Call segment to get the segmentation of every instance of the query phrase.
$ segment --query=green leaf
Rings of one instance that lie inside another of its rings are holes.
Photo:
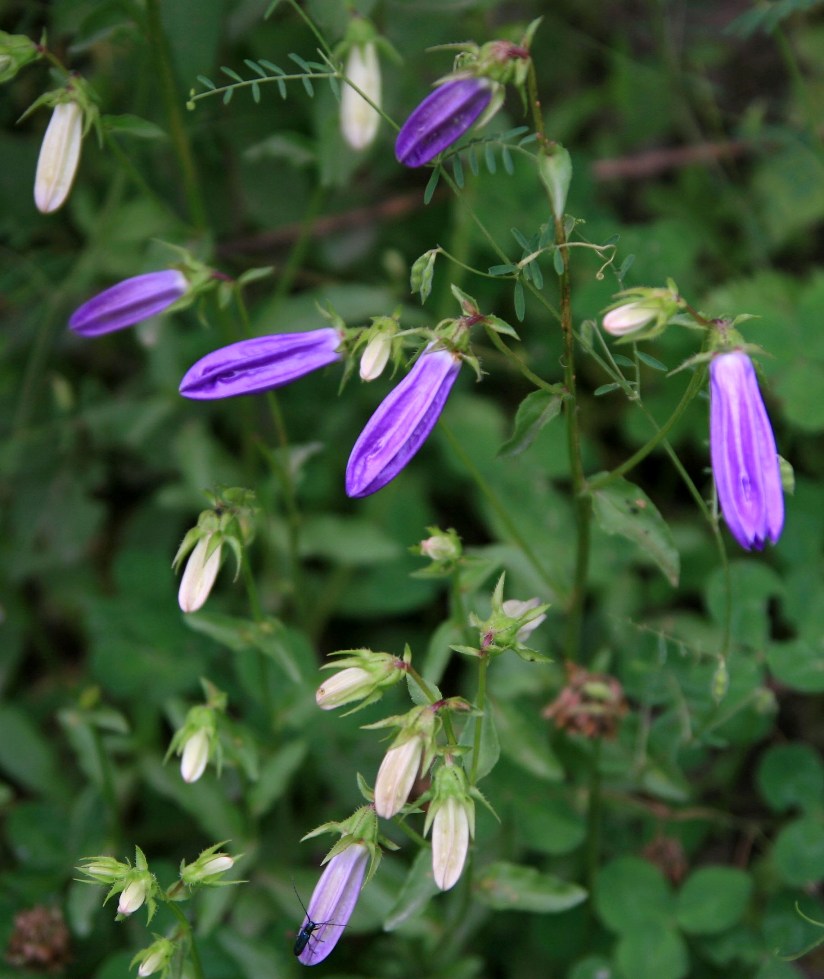
[[[535,868],[500,861],[486,866],[475,878],[474,892],[479,902],[495,910],[522,911],[540,913],[560,913],[576,906],[584,901],[588,895],[586,889],[577,884],[565,881],[553,875],[541,873]]]
[[[521,322],[523,322],[525,315],[525,299],[523,283],[520,278],[515,282],[514,293],[514,305],[517,319]]]
[[[794,886],[808,886],[824,879],[824,825],[818,816],[802,817],[784,827],[777,838],[773,852],[775,864],[784,880]]]
[[[392,931],[401,926],[412,917],[418,914],[438,891],[432,872],[431,861],[431,851],[427,848],[419,851],[401,888],[394,905],[390,909],[384,923],[384,931]]]
[[[124,113],[116,115],[103,115],[101,120],[104,130],[115,135],[125,135],[143,139],[159,139],[166,138],[167,134],[161,127],[150,121],[136,115]]]
[[[292,681],[298,682],[300,674],[288,641],[287,631],[279,620],[271,618],[256,622],[213,613],[197,612],[185,617],[186,624],[196,631],[206,634],[216,641],[239,653],[255,650],[259,651],[275,660]]]
[[[745,913],[752,889],[752,880],[748,874],[735,868],[718,866],[700,868],[689,876],[678,895],[676,906],[676,919],[683,930],[690,934],[714,935],[726,930],[738,922]]]
[[[663,925],[672,920],[674,904],[671,888],[659,869],[648,862],[638,857],[626,856],[617,858],[602,868],[598,875],[595,891],[595,905],[599,918],[610,930],[625,934],[636,932],[654,925]]]
[[[251,813],[258,818],[269,812],[274,804],[279,800],[288,787],[293,776],[303,763],[307,752],[306,742],[300,740],[287,743],[265,762],[261,768],[258,781],[252,785],[248,793],[248,803]]]
[[[792,689],[806,693],[824,693],[824,645],[821,641],[813,642],[801,638],[782,642],[770,642],[766,648],[766,659],[770,669],[776,679]]]
[[[622,937],[616,951],[616,961],[621,971],[621,975],[635,979],[680,979],[689,973],[689,958],[687,949],[681,936],[671,928],[658,926],[640,929]]]
[[[772,810],[782,812],[795,808],[814,810],[820,807],[824,799],[824,766],[818,753],[810,745],[796,743],[785,745],[775,745],[770,747],[762,758],[757,773],[757,783],[761,794]]]
[[[617,479],[592,494],[595,517],[602,530],[611,535],[618,534],[636,543],[654,562],[673,586],[679,584],[680,560],[671,531],[655,506],[644,491],[624,479]]]
[[[514,764],[540,779],[551,782],[557,782],[563,779],[563,769],[558,759],[552,751],[547,740],[545,730],[540,733],[530,726],[523,714],[521,706],[510,701],[497,701],[491,704],[496,725],[501,741],[503,752]]]
[[[476,777],[478,781],[486,776],[496,765],[500,756],[500,744],[496,727],[488,706],[481,719],[481,735]],[[472,748],[474,744],[475,726],[477,718],[473,718],[464,727],[459,742],[463,746]],[[467,772],[471,769],[473,762],[472,751],[466,753],[463,759]]]
[[[515,457],[527,449],[533,442],[543,427],[559,414],[562,406],[562,398],[542,390],[531,392],[521,403],[517,410],[513,434],[501,447],[498,452],[499,457]]]

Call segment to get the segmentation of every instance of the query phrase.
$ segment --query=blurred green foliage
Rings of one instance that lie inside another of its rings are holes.
[[[407,708],[403,689],[352,718],[319,711],[313,699],[326,653],[362,645],[399,654],[408,642],[419,670],[447,693],[474,696],[473,666],[448,651],[459,642],[445,580],[409,576],[424,565],[409,551],[433,525],[456,528],[475,564],[465,600],[483,617],[501,570],[510,595],[552,602],[547,621],[529,641],[554,661],[542,666],[504,655],[490,669],[490,695],[501,760],[481,785],[501,822],[480,806],[472,869],[450,893],[433,897],[428,858],[389,826],[401,852],[387,855],[325,970],[327,975],[653,979],[812,976],[822,969],[820,948],[798,965],[784,961],[822,938],[824,862],[824,580],[821,557],[824,534],[824,282],[822,278],[824,26],[811,3],[612,3],[475,0],[307,0],[301,7],[331,45],[341,40],[353,9],[369,17],[401,57],[383,55],[385,111],[400,122],[452,63],[439,44],[518,33],[532,17],[544,16],[533,49],[548,134],[569,148],[575,172],[567,207],[587,242],[618,241],[612,267],[585,249],[573,250],[573,314],[581,334],[621,286],[613,270],[634,255],[623,285],[663,285],[670,275],[693,304],[713,315],[754,314],[741,330],[768,352],[759,365],[780,451],[796,469],[782,542],[762,556],[731,553],[731,651],[720,674],[727,587],[712,536],[667,456],[659,450],[598,498],[583,639],[586,668],[618,678],[629,707],[610,739],[557,727],[541,713],[571,681],[561,654],[576,548],[565,430],[555,408],[513,455],[517,408],[532,390],[492,345],[482,340],[483,384],[463,372],[435,434],[398,480],[363,502],[344,498],[345,459],[366,419],[395,381],[350,382],[340,397],[334,369],[307,377],[275,396],[199,404],[178,397],[179,377],[201,355],[244,334],[237,310],[208,297],[187,311],[91,342],[67,333],[72,309],[117,280],[175,261],[162,242],[182,246],[230,276],[271,266],[275,270],[245,289],[252,335],[325,326],[316,306],[331,304],[350,326],[399,310],[405,328],[455,315],[450,282],[467,289],[485,310],[518,325],[520,355],[552,383],[561,380],[561,331],[528,293],[521,323],[510,281],[476,277],[440,256],[425,308],[408,291],[408,267],[435,245],[482,271],[501,261],[472,215],[515,263],[548,216],[529,166],[467,169],[459,197],[442,182],[424,206],[428,171],[404,171],[394,160],[390,127],[360,156],[341,140],[335,95],[326,82],[249,91],[185,103],[225,66],[248,78],[247,58],[297,68],[289,53],[316,60],[318,41],[292,4],[239,0],[0,0],[3,29],[41,40],[98,92],[105,139],[86,136],[76,185],[60,213],[40,216],[32,203],[33,174],[48,112],[20,115],[57,77],[40,61],[6,84],[0,108],[0,419],[0,949],[13,949],[21,910],[58,907],[71,933],[70,955],[53,957],[57,975],[111,979],[128,974],[132,955],[175,923],[163,908],[148,930],[142,912],[118,923],[103,890],[75,881],[78,860],[102,852],[124,859],[140,845],[164,885],[206,846],[227,839],[245,883],[196,895],[194,932],[207,979],[298,975],[290,947],[302,914],[291,885],[307,900],[327,844],[301,836],[361,804],[356,773],[372,782],[384,745],[359,726]],[[244,585],[225,565],[206,610],[184,618],[177,607],[172,557],[212,489],[254,487],[262,511],[248,556],[264,616],[253,622]],[[587,474],[613,469],[653,434],[648,420],[618,389],[594,395],[609,379],[595,358],[582,357],[577,368]],[[222,768],[187,786],[165,750],[189,707],[201,701],[201,676],[228,694]],[[702,495],[710,497],[706,402],[696,399],[669,438]],[[688,376],[639,367],[644,409],[661,425],[681,398]],[[644,350],[671,371],[696,351],[695,337],[674,329]],[[502,132],[526,122],[513,96],[491,127]],[[628,542],[622,528],[640,497],[647,510]],[[552,303],[556,271],[546,255],[539,268]],[[28,975],[10,952],[0,975]]]

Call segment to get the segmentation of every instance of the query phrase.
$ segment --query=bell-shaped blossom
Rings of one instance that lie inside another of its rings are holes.
[[[137,973],[138,977],[146,977],[165,970],[175,951],[176,947],[175,943],[165,938],[158,938],[154,943],[137,954],[132,961],[132,966],[139,963]]]
[[[181,759],[180,769],[183,780],[188,783],[192,783],[198,780],[203,774],[209,761],[211,742],[209,730],[201,728],[193,733],[184,743]]]
[[[418,359],[408,374],[381,403],[359,436],[349,458],[346,473],[346,492],[350,497],[357,498],[372,494],[394,479],[419,450],[439,418],[461,366],[461,358],[448,350],[429,346]]]
[[[776,543],[783,529],[784,505],[779,459],[773,432],[759,389],[754,367],[748,355],[739,349],[715,355],[710,363],[710,444],[712,468],[721,512],[734,538],[745,549],[761,549],[767,541]]]
[[[383,759],[376,777],[374,797],[375,809],[379,816],[391,819],[406,803],[421,766],[424,744],[421,737],[413,735],[398,745],[389,749]]]
[[[435,814],[432,825],[432,863],[434,879],[440,890],[447,890],[453,887],[460,877],[466,858],[470,837],[470,823],[466,805],[457,799],[450,797],[444,801]]]
[[[341,95],[340,117],[342,134],[352,148],[359,151],[369,146],[377,133],[380,121],[380,115],[372,105],[364,99],[360,92],[364,93],[376,107],[381,105],[381,73],[375,43],[370,41],[362,45],[356,44],[350,50],[345,69],[346,79],[352,82],[361,92],[357,91],[350,85],[345,83]]]
[[[127,327],[142,321],[163,311],[183,297],[188,288],[188,279],[177,269],[168,269],[135,276],[118,283],[84,303],[70,316],[69,327],[75,332],[86,337],[98,336]]]
[[[181,580],[178,597],[180,607],[183,612],[190,613],[199,610],[208,598],[217,576],[221,564],[222,548],[221,543],[210,552],[211,534],[200,538],[189,556]]]
[[[429,162],[459,139],[490,106],[499,88],[495,83],[485,78],[469,76],[451,78],[437,87],[412,113],[401,128],[396,140],[396,157],[400,163],[410,167],[419,167]]]
[[[620,305],[607,312],[603,317],[602,324],[604,330],[614,336],[624,336],[638,331],[657,320],[660,313],[660,304],[653,301],[638,300]]]
[[[362,701],[362,707],[380,698],[384,688],[396,684],[407,675],[407,665],[412,657],[408,650],[403,659],[388,653],[375,652],[367,648],[343,651],[333,654],[342,657],[333,663],[325,664],[321,669],[333,669],[339,671],[325,679],[316,692],[316,703],[323,709],[332,709],[356,701]]]
[[[338,350],[343,336],[335,328],[327,327],[312,331],[271,335],[240,341],[214,351],[195,363],[185,374],[180,385],[180,393],[189,399],[205,400],[259,393],[285,385],[311,372],[342,359]]]
[[[54,212],[62,206],[70,191],[79,162],[83,130],[83,113],[79,103],[73,100],[56,104],[42,142],[35,175],[34,199],[38,210],[44,213]]]
[[[123,889],[120,894],[117,910],[118,914],[126,916],[130,915],[139,909],[145,902],[151,885],[149,875],[142,872],[139,876],[135,876]]]
[[[294,946],[295,954],[303,965],[316,965],[329,956],[342,935],[343,930],[354,911],[363,883],[369,859],[369,849],[361,843],[353,843],[333,855],[329,860],[314,890]]]

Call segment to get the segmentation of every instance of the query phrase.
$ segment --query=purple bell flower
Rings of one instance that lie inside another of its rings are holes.
[[[489,106],[496,88],[495,84],[487,79],[476,77],[461,77],[444,83],[435,89],[412,113],[402,127],[396,139],[396,157],[400,163],[410,167],[419,167],[429,162],[463,135]]]
[[[218,349],[199,360],[187,371],[180,384],[180,393],[190,399],[207,400],[247,394],[255,394],[285,385],[296,379],[341,359],[338,349],[343,338],[337,329],[328,327],[307,332],[270,335],[244,340]]]
[[[760,393],[753,363],[740,349],[715,355],[710,363],[710,444],[712,467],[721,512],[734,538],[745,549],[762,549],[767,540],[776,543],[782,531],[784,516],[783,492],[778,455],[772,428]]]
[[[188,290],[188,280],[176,268],[139,275],[125,280],[109,288],[81,305],[70,317],[69,326],[73,331],[83,336],[92,337],[118,330],[137,323],[159,313],[180,299]]]
[[[303,965],[316,965],[329,956],[339,939],[355,908],[363,883],[369,857],[368,848],[360,843],[354,843],[332,857],[328,862],[315,888],[295,943],[295,954]]]
[[[350,497],[357,498],[372,494],[394,479],[418,451],[438,420],[461,366],[461,359],[450,351],[430,346],[421,355],[407,375],[380,404],[361,433],[351,453],[346,470],[346,492]]]

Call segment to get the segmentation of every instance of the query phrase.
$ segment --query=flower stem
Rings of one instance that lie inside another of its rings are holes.
[[[194,937],[191,925],[180,907],[173,901],[168,901],[167,906],[177,918],[182,930],[186,937],[190,948],[193,979],[204,979],[204,974],[199,954]]]
[[[489,660],[485,654],[479,661],[478,686],[475,705],[480,713],[475,719],[473,743],[473,755],[469,779],[470,786],[475,786],[479,766],[482,732],[486,706],[486,679]]]
[[[181,108],[182,100],[175,81],[169,45],[162,25],[159,0],[146,0],[146,17],[150,48],[154,56],[157,75],[168,120],[172,144],[181,171],[186,199],[192,224],[200,233],[209,226],[199,179]]]

